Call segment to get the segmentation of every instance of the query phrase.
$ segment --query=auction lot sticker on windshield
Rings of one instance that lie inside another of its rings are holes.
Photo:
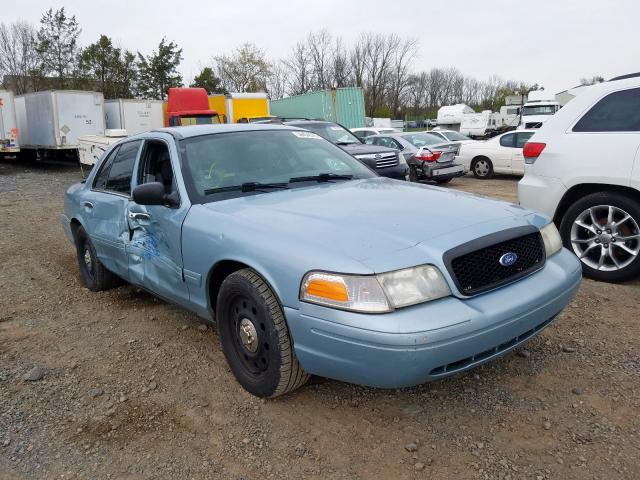
[[[294,132],[290,132],[299,138],[322,139],[323,138],[313,132],[301,131],[292,131]]]

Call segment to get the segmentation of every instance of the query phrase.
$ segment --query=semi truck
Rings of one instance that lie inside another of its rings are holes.
[[[168,89],[168,98],[165,105],[164,126],[182,126],[204,124],[217,124],[222,123],[218,111],[209,107],[209,101],[207,91],[203,88],[197,88],[173,87]]]
[[[16,117],[14,96],[12,92],[7,90],[0,90],[0,156],[11,155],[15,155],[20,152],[20,147],[18,139],[18,129]]]
[[[542,90],[538,90],[529,92],[527,100],[521,110],[521,119],[518,129],[533,129],[538,128],[549,118],[559,110],[560,104],[555,100],[555,95]]]
[[[104,131],[104,103],[103,94],[98,92],[65,90],[52,90],[30,93],[15,97],[15,106],[21,152],[21,156],[37,160],[54,161],[78,161],[79,137],[87,135],[101,135]]]

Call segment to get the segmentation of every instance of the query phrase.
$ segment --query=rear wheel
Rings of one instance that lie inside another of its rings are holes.
[[[84,228],[80,226],[75,235],[75,240],[78,260],[81,273],[85,286],[92,291],[101,291],[110,289],[116,286],[120,283],[120,278],[105,268],[98,258],[94,247]]]
[[[492,163],[490,159],[486,157],[478,157],[472,161],[471,168],[475,177],[483,179],[491,178],[493,175],[493,167]]]
[[[598,280],[609,282],[619,282],[631,279],[640,274],[640,203],[626,195],[610,192],[599,192],[587,196],[574,203],[563,216],[560,229],[565,247],[572,251],[580,258],[585,276]]]
[[[229,275],[222,283],[217,299],[216,318],[223,351],[231,369],[238,382],[249,392],[260,397],[275,397],[291,391],[303,385],[309,378],[297,361],[282,309],[275,294],[263,279],[252,269],[243,269]]]

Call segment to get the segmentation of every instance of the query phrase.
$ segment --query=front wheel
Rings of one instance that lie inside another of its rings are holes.
[[[252,269],[243,269],[229,275],[222,283],[217,299],[216,316],[220,338],[224,354],[231,369],[238,382],[250,393],[259,397],[275,397],[291,391],[303,385],[308,380],[309,376],[298,363],[282,309],[276,296],[266,282]]]
[[[626,195],[610,192],[599,192],[585,196],[570,206],[561,221],[560,231],[565,247],[574,252],[581,259],[584,275],[597,280],[609,282],[620,282],[632,279],[640,274],[640,203]]]
[[[487,179],[493,177],[493,167],[492,163],[490,159],[486,157],[479,157],[473,160],[471,168],[475,177],[482,179]]]

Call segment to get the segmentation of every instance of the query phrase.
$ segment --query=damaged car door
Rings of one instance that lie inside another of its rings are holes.
[[[127,225],[125,217],[125,211],[131,191],[132,174],[137,156],[142,142],[138,140],[124,143],[117,146],[102,163],[90,189],[84,192],[80,204],[80,215],[89,234],[99,259],[109,270],[126,279],[128,266],[125,250],[125,244],[127,240]]]
[[[168,201],[163,205],[140,205],[132,199],[128,201],[126,216],[129,232],[127,251],[130,281],[142,286],[162,297],[180,304],[185,304],[189,298],[187,286],[183,279],[181,245],[181,227],[190,205],[185,196],[180,195],[176,176],[177,166],[177,152],[173,139],[151,138],[144,141],[134,180],[134,187],[149,183],[161,183]]]

